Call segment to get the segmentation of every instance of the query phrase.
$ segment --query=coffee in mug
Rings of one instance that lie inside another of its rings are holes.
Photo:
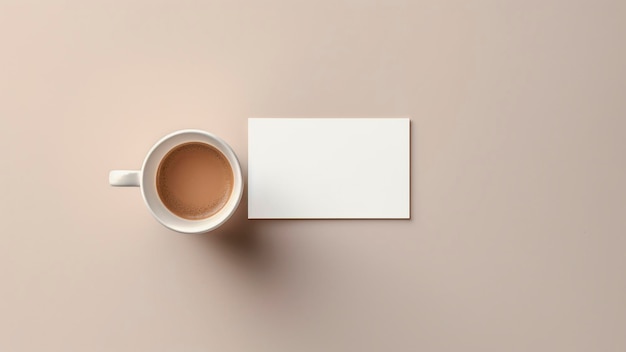
[[[233,189],[233,172],[227,159],[220,151],[208,144],[200,142],[189,142],[177,146],[170,150],[161,161],[157,173],[157,191],[162,202],[173,213],[183,218],[193,220],[203,219],[215,214],[225,205]]]
[[[112,170],[109,175],[109,183],[113,186],[133,186],[140,187],[144,201],[154,217],[165,226],[176,231],[186,233],[198,233],[210,231],[218,227],[229,219],[238,207],[243,193],[243,178],[241,168],[234,152],[226,142],[211,133],[199,130],[181,130],[167,135],[155,144],[148,153],[140,170]]]

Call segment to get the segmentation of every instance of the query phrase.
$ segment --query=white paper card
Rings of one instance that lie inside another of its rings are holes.
[[[249,118],[248,123],[248,219],[305,218],[390,218],[406,219],[410,217],[410,122],[408,118]]]

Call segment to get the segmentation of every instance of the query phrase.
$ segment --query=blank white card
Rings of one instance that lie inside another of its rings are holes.
[[[248,123],[248,219],[325,218],[385,218],[408,219],[410,215],[410,120],[406,118],[249,118]]]

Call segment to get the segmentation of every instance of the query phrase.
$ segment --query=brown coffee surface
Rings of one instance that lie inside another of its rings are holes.
[[[182,218],[193,220],[203,219],[211,216],[218,212],[227,202],[233,189],[234,179],[232,169],[228,160],[219,150],[207,144],[199,142],[190,142],[175,147],[162,159],[157,172],[156,181],[157,191],[162,202],[171,212]]]

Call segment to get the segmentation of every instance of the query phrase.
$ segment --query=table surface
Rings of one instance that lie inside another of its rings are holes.
[[[11,0],[0,2],[0,146],[3,150],[0,199],[0,351],[626,351],[626,255],[626,164],[626,98],[626,3],[622,1],[329,1],[24,1]],[[246,220],[246,197],[233,219],[215,233],[183,236],[160,227],[145,208],[138,189],[108,187],[108,170],[139,167],[150,146],[164,134],[183,128],[199,128],[218,134],[231,144],[247,171],[247,118],[254,116],[289,117],[411,116],[411,220]]]

